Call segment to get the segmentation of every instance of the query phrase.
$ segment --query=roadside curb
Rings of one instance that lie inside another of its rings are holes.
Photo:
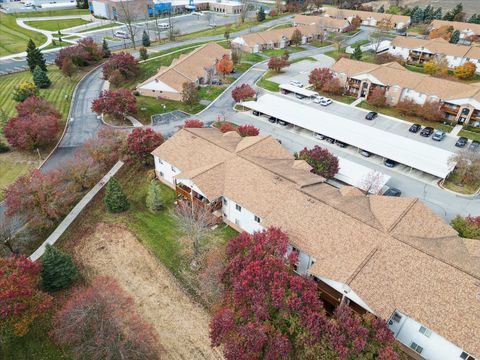
[[[455,196],[464,198],[468,199],[472,199],[477,197],[480,193],[480,189],[479,189],[473,194],[462,194],[449,189],[444,186],[443,184],[445,180],[446,179],[442,179],[437,182],[437,185],[443,190],[455,195]]]

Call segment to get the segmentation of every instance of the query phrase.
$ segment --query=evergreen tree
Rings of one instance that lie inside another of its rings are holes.
[[[384,13],[385,11],[383,3],[379,9],[378,8],[378,13]]]
[[[421,8],[417,8],[417,10],[413,13],[412,14],[412,22],[416,24],[422,23],[424,18],[424,13],[422,9]]]
[[[480,15],[474,14],[468,19],[468,23],[480,24]]]
[[[433,12],[433,18],[434,20],[438,20],[442,19],[442,9],[443,8],[439,7]]]
[[[51,85],[51,81],[48,76],[46,72],[40,68],[41,67],[37,65],[34,70],[33,73],[33,81],[35,85],[39,88],[47,88]]]
[[[148,209],[152,212],[156,212],[160,211],[163,207],[164,205],[159,191],[155,180],[152,180],[149,189],[146,200],[146,205]]]
[[[459,30],[455,30],[452,34],[449,41],[450,43],[457,44],[460,39],[460,32]]]
[[[261,6],[257,14],[257,19],[259,22],[263,22],[264,21],[266,17],[265,12],[263,8],[263,6]]]
[[[33,72],[36,66],[39,66],[43,71],[47,71],[45,60],[42,53],[41,52],[36,46],[32,39],[30,39],[28,43],[26,51],[27,53],[26,59],[31,72]]]
[[[69,255],[54,247],[47,244],[43,259],[42,282],[44,288],[49,291],[56,291],[68,287],[75,279],[77,275],[77,269]]]
[[[433,17],[434,9],[431,5],[427,5],[424,10],[423,18],[423,22],[425,23],[429,23],[432,21]]]
[[[127,197],[123,191],[120,185],[116,179],[112,177],[107,185],[106,192],[104,200],[107,210],[113,213],[117,213],[125,211],[129,209],[130,205]]]
[[[111,56],[111,52],[108,46],[108,44],[105,38],[104,37],[102,45],[103,55],[104,58],[109,58]]]
[[[146,30],[143,31],[142,40],[142,45],[145,47],[149,47],[151,43],[149,35]]]
[[[351,58],[357,60],[361,60],[363,54],[361,48],[360,50],[360,46],[356,46],[358,47],[355,47],[353,54],[352,53]]]

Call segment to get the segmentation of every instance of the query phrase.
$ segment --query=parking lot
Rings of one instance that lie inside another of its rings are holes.
[[[318,61],[303,60],[292,64],[288,67],[283,69],[283,72],[279,74],[269,78],[269,80],[280,84],[284,83],[288,83],[293,80],[299,81],[303,84],[307,85],[310,72],[316,68],[328,67],[329,69],[336,61],[332,58],[322,54],[318,55],[310,56]]]

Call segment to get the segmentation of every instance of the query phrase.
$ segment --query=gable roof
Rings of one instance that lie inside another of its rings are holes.
[[[356,10],[340,9],[332,7],[325,7],[325,14],[331,17],[338,18],[345,18],[358,16],[362,20],[366,20],[372,18],[379,22],[383,21],[392,23],[392,25],[402,23],[406,25],[410,23],[410,17],[408,16],[373,12]]]
[[[299,25],[316,25],[320,27],[323,27],[339,29],[341,30],[349,26],[349,22],[344,19],[339,19],[323,16],[312,16],[308,15],[296,14],[293,20],[294,24]]]
[[[434,54],[447,55],[458,57],[480,58],[480,47],[476,46],[469,46],[449,43],[448,41],[442,38],[437,38],[429,40],[419,39],[411,37],[397,36],[392,42],[392,46],[396,46],[413,50],[416,49],[427,50]]]
[[[253,47],[258,44],[263,44],[276,43],[280,42],[282,38],[291,39],[293,33],[297,28],[304,35],[310,35],[318,33],[319,30],[313,25],[304,25],[306,26],[301,26],[268,30],[260,32],[245,34],[247,35],[242,35],[234,39],[232,42]]]
[[[430,28],[433,29],[437,29],[443,26],[450,26],[454,28],[454,30],[465,31],[471,31],[477,35],[480,35],[480,24],[469,23],[463,22],[450,21],[442,20],[433,20],[431,23]]]
[[[197,79],[205,74],[205,69],[214,66],[217,60],[221,59],[223,55],[230,54],[230,51],[213,42],[211,42],[197,48],[187,54],[183,54],[178,58],[173,60],[170,66],[166,67],[161,67],[157,73],[153,76],[137,86],[137,88],[156,89],[173,92],[172,91],[181,92],[183,83],[188,82],[195,82]]]
[[[337,189],[325,183],[322,178],[312,174],[305,165],[298,162],[271,136],[260,136],[248,139],[220,133],[217,129],[182,129],[155,150],[153,154],[179,168],[183,173],[201,181],[201,191],[220,193],[259,216],[262,226],[278,226],[288,233],[292,244],[313,257],[316,263],[309,270],[311,274],[346,283],[356,292],[377,315],[387,319],[396,308],[472,353],[480,355],[480,344],[472,334],[480,333],[480,302],[476,297],[480,290],[476,284],[480,281],[480,242],[475,243],[459,238],[453,229],[417,199],[367,196],[350,187]],[[214,171],[214,180],[200,179],[201,174]],[[311,184],[301,186],[307,178]],[[220,187],[218,179],[224,180]]]

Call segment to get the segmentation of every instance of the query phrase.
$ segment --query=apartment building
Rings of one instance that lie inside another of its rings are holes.
[[[460,30],[460,38],[463,39],[468,38],[472,36],[480,36],[480,24],[461,22],[441,20],[433,20],[430,25],[430,31],[436,29],[446,26],[451,27],[455,30]]]
[[[174,59],[170,66],[160,68],[157,74],[153,76],[137,86],[137,90],[141,95],[180,101],[182,98],[182,87],[185,82],[192,82],[198,85],[208,83],[216,74],[216,63],[225,55],[230,55],[230,50],[224,48],[216,43],[207,43],[187,54],[182,54],[178,59]]]
[[[411,20],[409,16],[364,11],[354,10],[341,9],[332,7],[327,7],[323,9],[324,11],[324,15],[332,18],[349,20],[350,24],[354,17],[358,17],[362,20],[362,25],[375,27],[381,25],[395,29],[399,30],[409,26],[411,22]]]
[[[422,64],[431,60],[441,60],[445,59],[450,69],[452,69],[463,64],[468,61],[474,63],[477,68],[477,72],[480,72],[480,46],[472,46],[453,44],[442,38],[438,38],[427,40],[410,37],[399,36],[392,40],[390,47],[388,51],[391,55],[399,56],[408,61]]]
[[[343,19],[339,19],[322,16],[312,16],[297,14],[293,20],[294,26],[310,26],[315,25],[320,29],[324,31],[331,32],[342,32],[346,30],[350,24],[347,20]]]
[[[429,101],[439,101],[445,114],[445,119],[462,124],[469,124],[476,127],[480,126],[480,83],[473,83],[469,84],[456,81],[448,80],[410,71],[395,62],[380,65],[342,58],[331,67],[350,95],[367,99],[375,87],[381,87],[385,92],[388,104],[395,105],[400,101],[406,99],[412,100],[419,104],[423,104]]]
[[[275,225],[289,234],[289,248],[299,253],[298,274],[314,278],[318,285],[321,297],[327,306],[338,306],[342,301],[361,314],[369,312],[386,320],[397,338],[416,358],[439,359],[472,359],[480,353],[480,343],[476,334],[480,334],[480,245],[478,241],[459,238],[450,226],[434,214],[419,199],[366,196],[356,188],[348,187],[337,189],[326,183],[322,177],[312,174],[310,166],[306,162],[297,160],[271,136],[241,137],[235,132],[223,134],[215,128],[182,129],[153,151],[156,173],[160,181],[176,190],[178,196],[208,209],[225,222],[240,231],[255,232]]]

